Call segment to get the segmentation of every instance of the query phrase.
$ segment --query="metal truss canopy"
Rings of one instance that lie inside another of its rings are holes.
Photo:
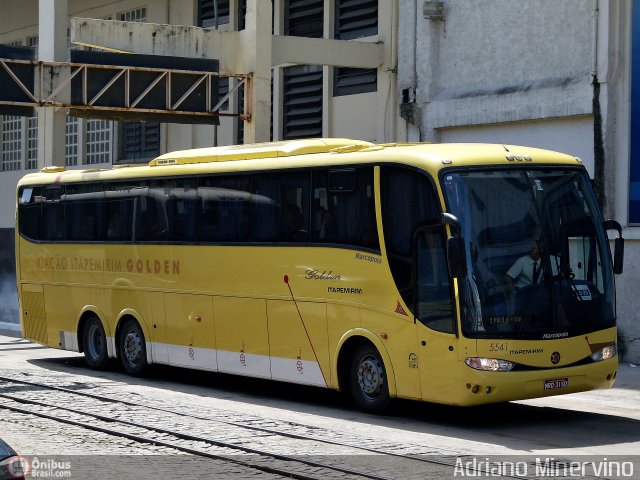
[[[245,99],[250,98],[251,86],[251,74],[221,75],[215,72],[166,68],[62,62],[53,62],[0,58],[0,87],[0,106],[21,107],[51,107],[70,108],[73,115],[130,121],[141,120],[157,120],[174,123],[217,123],[219,117],[238,117],[246,121],[251,120],[250,103],[245,100],[243,113],[220,112],[220,109],[237,90],[244,85]],[[218,93],[218,78],[235,79],[222,97]],[[33,67],[33,79],[25,78],[24,70]],[[14,92],[8,96],[2,92]]]

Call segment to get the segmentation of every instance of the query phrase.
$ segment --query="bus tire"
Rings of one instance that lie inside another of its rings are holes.
[[[89,368],[96,370],[102,370],[106,368],[109,360],[108,356],[106,335],[102,324],[98,317],[93,316],[89,318],[84,326],[82,340],[85,360]]]
[[[391,399],[389,394],[388,381],[383,361],[378,351],[373,345],[367,344],[363,344],[354,351],[350,368],[350,388],[352,399],[359,408],[370,413],[381,413],[385,412],[389,405]]]
[[[124,368],[130,375],[137,376],[143,376],[147,371],[149,367],[147,360],[146,344],[143,331],[137,321],[128,318],[125,322],[120,331],[118,346],[120,360]]]

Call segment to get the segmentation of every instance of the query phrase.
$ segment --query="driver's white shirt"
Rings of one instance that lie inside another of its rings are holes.
[[[541,263],[539,258],[536,262],[528,255],[519,258],[509,269],[506,274],[514,280],[514,284],[516,288],[520,288],[532,285],[533,283],[533,265],[536,264],[539,270]]]

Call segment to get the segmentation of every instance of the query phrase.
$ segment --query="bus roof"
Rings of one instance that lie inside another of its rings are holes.
[[[566,154],[530,147],[496,144],[439,144],[417,143],[377,144],[364,141],[340,138],[327,138],[284,141],[194,149],[172,152],[159,156],[147,165],[125,165],[104,169],[68,169],[56,166],[43,168],[39,173],[28,174],[20,180],[19,185],[28,185],[141,178],[175,176],[194,174],[242,172],[321,166],[335,166],[365,163],[401,163],[425,169],[434,174],[442,168],[456,166],[476,166],[529,164],[581,165],[580,159]]]

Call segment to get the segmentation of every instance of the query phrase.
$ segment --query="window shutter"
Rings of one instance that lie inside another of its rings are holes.
[[[378,0],[336,0],[335,16],[335,38],[345,40],[368,36],[377,35],[378,31]]]
[[[283,102],[283,139],[310,138],[322,136],[322,67],[316,66],[297,66],[284,69]]]
[[[334,76],[333,95],[337,96],[357,94],[377,91],[377,69],[368,69],[337,67],[334,70]]]
[[[309,37],[314,38],[323,38],[323,0],[287,0],[285,7],[285,35]]]
[[[122,152],[121,161],[128,163],[146,162],[159,155],[160,137],[160,123],[156,122],[122,122]]]

